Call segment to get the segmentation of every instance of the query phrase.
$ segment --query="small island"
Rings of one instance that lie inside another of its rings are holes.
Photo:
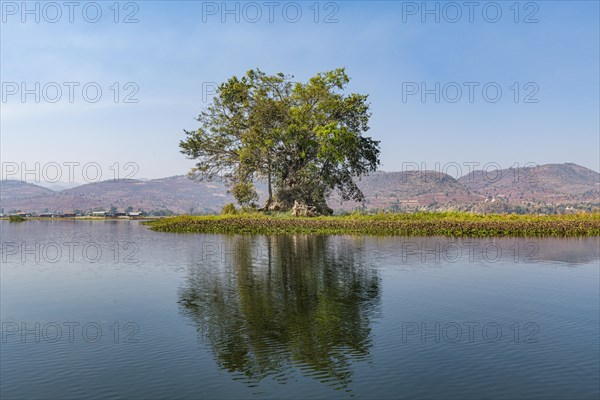
[[[185,131],[186,138],[180,142],[181,152],[197,163],[188,175],[194,180],[207,182],[218,180],[225,184],[238,203],[224,206],[221,215],[171,217],[145,223],[155,231],[174,232],[248,234],[328,234],[465,237],[540,236],[570,237],[600,235],[600,213],[594,212],[559,215],[480,214],[465,212],[423,212],[405,213],[383,212],[355,212],[336,216],[326,202],[333,192],[343,201],[364,203],[365,198],[356,181],[380,167],[380,142],[365,135],[369,129],[370,109],[367,95],[344,92],[350,80],[343,67],[315,75],[306,82],[293,82],[292,77],[282,73],[268,75],[259,70],[250,70],[241,78],[234,76],[220,85],[212,101],[196,120],[201,124],[197,130]],[[265,182],[268,195],[264,205],[259,206],[256,182]]]
[[[365,214],[355,213],[345,216],[295,217],[287,213],[255,213],[227,214],[211,216],[180,216],[145,222],[155,231],[185,233],[246,234],[338,234],[361,235],[412,236],[485,237],[567,237],[600,236],[600,213],[589,213],[547,216],[490,214],[486,215],[467,213],[439,212],[431,213],[391,213]]]

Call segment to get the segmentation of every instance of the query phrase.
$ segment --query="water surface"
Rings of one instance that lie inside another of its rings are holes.
[[[599,239],[497,239],[391,238],[310,235],[242,236],[153,233],[135,221],[30,221],[18,224],[1,221],[2,263],[0,284],[2,332],[0,359],[1,398],[352,398],[483,398],[599,398]]]

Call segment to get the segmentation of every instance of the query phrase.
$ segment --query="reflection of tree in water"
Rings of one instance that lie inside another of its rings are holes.
[[[370,324],[380,300],[380,281],[375,271],[364,266],[364,253],[350,244],[328,245],[330,238],[322,236],[289,236],[257,237],[248,236],[226,238],[225,248],[235,248],[235,254],[226,258],[222,268],[212,268],[207,263],[192,266],[187,286],[180,292],[180,303],[184,312],[191,317],[212,348],[221,367],[233,372],[241,373],[254,382],[271,375],[276,379],[285,381],[294,365],[306,374],[339,387],[345,387],[351,380],[350,362],[368,357],[370,345]]]

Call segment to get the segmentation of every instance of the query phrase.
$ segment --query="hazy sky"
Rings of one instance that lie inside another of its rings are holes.
[[[40,171],[29,173],[54,180],[57,164],[61,170],[61,181],[82,181],[84,166],[92,176],[99,165],[104,179],[128,175],[137,178],[156,178],[186,173],[193,163],[179,153],[178,143],[184,136],[182,130],[198,127],[194,119],[204,107],[214,84],[257,67],[268,73],[285,72],[302,81],[318,72],[344,66],[352,79],[348,90],[369,94],[372,110],[370,135],[381,141],[383,171],[408,169],[406,162],[421,164],[427,169],[440,169],[458,163],[466,174],[469,163],[496,163],[504,168],[514,165],[574,162],[598,171],[600,146],[599,103],[599,2],[589,1],[487,2],[228,2],[173,1],[127,2],[76,2],[72,7],[62,3],[29,2],[25,11],[22,2],[2,2],[1,47],[1,155],[4,177],[21,178],[25,169]]]

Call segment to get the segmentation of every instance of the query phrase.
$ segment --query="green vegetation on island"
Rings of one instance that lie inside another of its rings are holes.
[[[184,216],[172,217],[146,223],[152,230],[163,232],[237,234],[286,234],[290,233],[414,236],[486,237],[518,236],[525,237],[539,237],[548,236],[559,237],[600,236],[600,213],[587,213],[549,216],[454,213],[381,213],[368,215],[356,213],[344,216],[294,217],[287,213],[248,213],[205,216]]]

